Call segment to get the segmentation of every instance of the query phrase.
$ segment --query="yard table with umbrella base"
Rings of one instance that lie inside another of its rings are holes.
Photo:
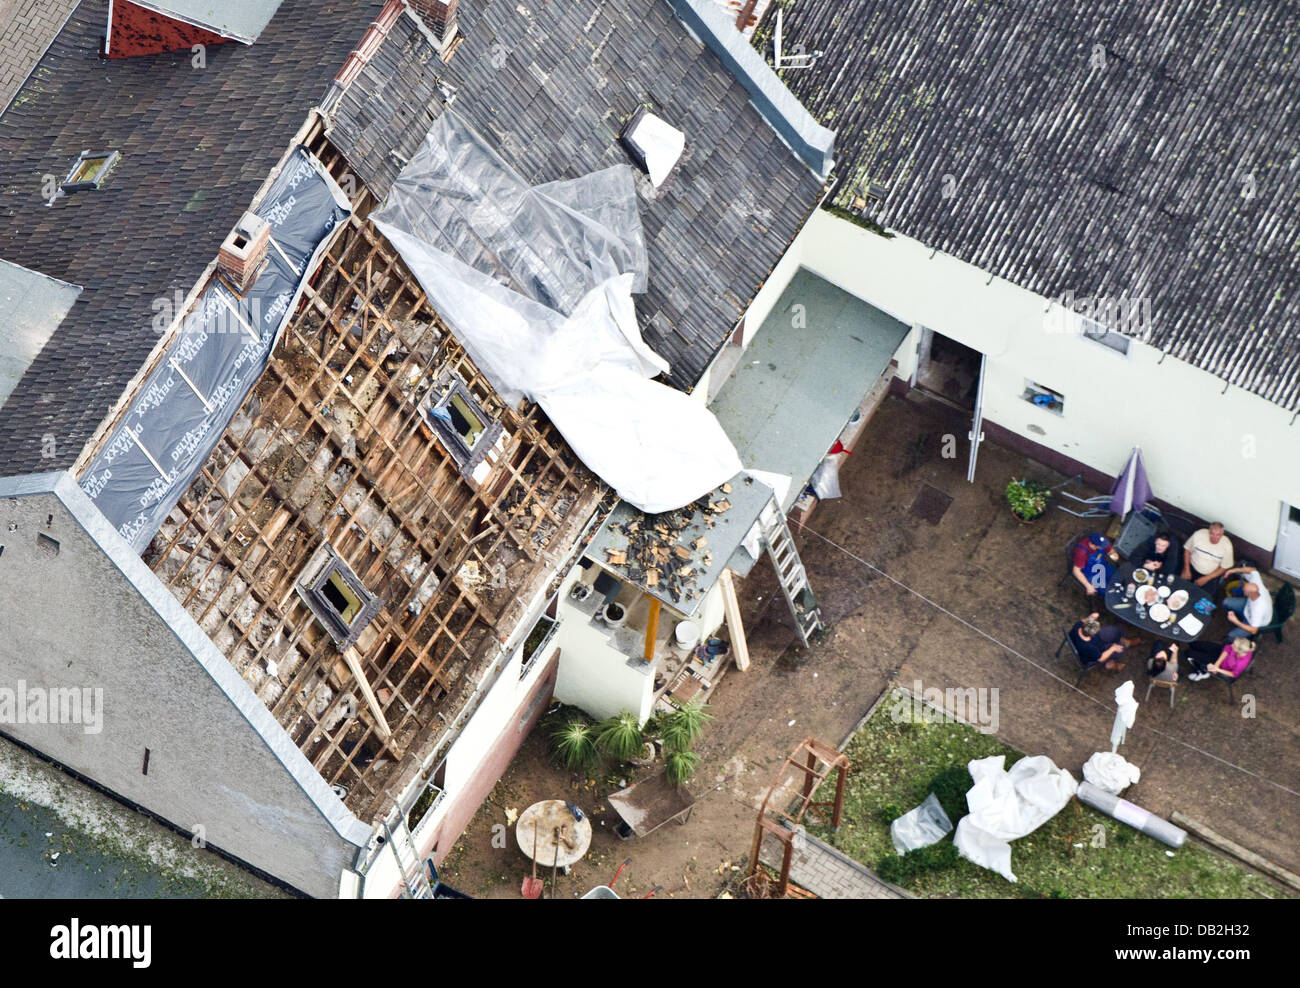
[[[520,816],[516,825],[516,841],[524,854],[544,867],[559,867],[568,873],[568,869],[585,855],[590,846],[592,835],[591,819],[585,815],[578,821],[564,800],[543,800],[527,808]]]
[[[1105,608],[1117,618],[1159,639],[1180,643],[1195,642],[1207,629],[1214,607],[1211,595],[1193,582],[1176,577],[1169,583],[1166,575],[1157,575],[1152,582],[1143,586],[1169,587],[1171,593],[1161,600],[1172,599],[1179,590],[1187,593],[1186,603],[1176,611],[1172,612],[1169,619],[1158,621],[1150,618],[1151,610],[1140,611],[1137,597],[1127,597],[1126,589],[1137,567],[1127,562],[1120,565],[1115,578],[1109,585],[1105,594]],[[1191,634],[1182,623],[1189,614],[1202,624]]]

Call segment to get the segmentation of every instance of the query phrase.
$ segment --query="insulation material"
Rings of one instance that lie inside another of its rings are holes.
[[[530,187],[463,120],[444,110],[372,219],[401,254],[434,305],[493,387],[510,403],[526,396],[541,406],[583,462],[633,505],[650,514],[681,508],[734,476],[742,468],[737,452],[712,413],[701,402],[651,379],[670,368],[642,339],[631,295],[646,290],[648,264],[631,169],[624,164],[568,181]]]
[[[656,115],[647,112],[642,114],[629,129],[624,138],[643,162],[653,186],[657,188],[661,186],[677,163],[685,148],[685,136],[683,132],[673,127]]]
[[[83,475],[81,487],[136,551],[142,553],[197,473],[264,368],[281,332],[296,307],[307,276],[314,270],[330,234],[351,213],[347,199],[315,158],[304,147],[295,148],[255,213],[270,222],[272,243],[263,269],[242,299],[215,277],[183,322],[158,365],[141,386],[123,418]]]

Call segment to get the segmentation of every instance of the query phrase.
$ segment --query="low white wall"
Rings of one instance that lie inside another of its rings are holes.
[[[910,325],[922,325],[987,354],[984,417],[1011,431],[1111,475],[1119,474],[1134,443],[1140,445],[1155,495],[1200,516],[1222,520],[1231,532],[1266,549],[1275,546],[1280,502],[1300,503],[1300,422],[1292,426],[1293,414],[1238,387],[1227,387],[1221,379],[1134,340],[1127,357],[1065,329],[1059,305],[951,257],[901,235],[888,240],[819,209],[797,242],[799,262],[824,278]],[[1064,394],[1064,415],[1043,410],[1022,400],[1026,378]],[[909,376],[915,334],[900,349],[899,374]],[[1092,295],[1090,285],[1074,286],[1077,298]]]
[[[555,697],[565,703],[578,707],[594,718],[601,719],[626,711],[635,711],[643,722],[649,717],[653,698],[653,672],[630,666],[627,657],[611,646],[602,630],[592,624],[587,616],[569,605],[568,590],[584,571],[575,565],[561,585],[558,608],[561,624],[557,637],[560,655]]]

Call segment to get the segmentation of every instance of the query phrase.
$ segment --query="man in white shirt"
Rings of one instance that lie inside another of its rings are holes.
[[[1240,588],[1230,589],[1223,602],[1229,622],[1234,625],[1229,634],[1230,639],[1255,635],[1273,619],[1273,605],[1271,597],[1257,570],[1251,567],[1242,566],[1228,570],[1224,575],[1243,574]]]
[[[1232,542],[1226,537],[1223,524],[1216,521],[1209,526],[1193,533],[1184,546],[1181,579],[1194,580],[1198,586],[1204,587],[1215,582],[1235,565]]]

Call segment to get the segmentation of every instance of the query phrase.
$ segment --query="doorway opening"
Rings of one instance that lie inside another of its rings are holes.
[[[914,386],[946,403],[967,411],[975,411],[982,359],[981,353],[959,342],[934,331],[922,328],[918,344],[916,372]]]

